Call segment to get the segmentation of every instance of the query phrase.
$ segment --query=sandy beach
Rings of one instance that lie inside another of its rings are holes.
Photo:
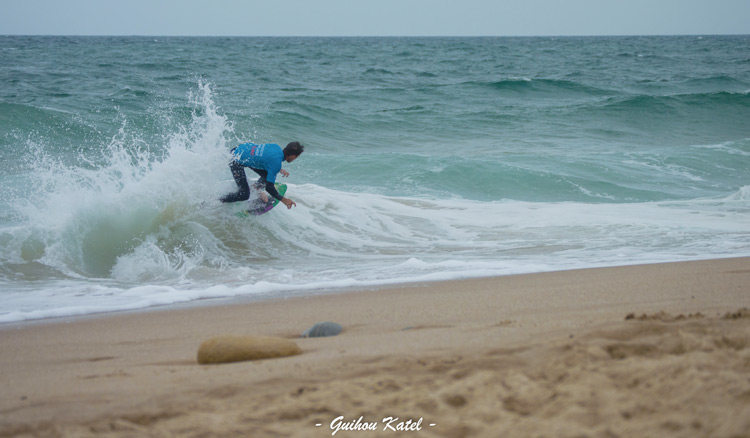
[[[404,436],[443,437],[750,437],[750,272],[750,258],[728,259],[580,270],[423,284],[259,302],[228,301],[177,309],[103,315],[0,326],[0,437],[313,437]],[[198,365],[195,355],[201,342],[218,335],[263,335],[295,340],[303,354],[288,357],[217,365]],[[299,339],[300,333],[319,321],[335,321],[345,328],[337,337]]]

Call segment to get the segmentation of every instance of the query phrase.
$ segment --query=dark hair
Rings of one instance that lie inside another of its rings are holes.
[[[301,155],[304,150],[304,146],[298,142],[291,142],[285,147],[284,151],[285,157],[292,156],[297,156]]]

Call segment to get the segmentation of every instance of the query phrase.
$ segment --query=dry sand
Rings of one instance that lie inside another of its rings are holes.
[[[132,313],[0,326],[0,437],[285,437],[331,437],[337,426],[375,426],[377,432],[338,430],[335,437],[415,436],[420,437],[750,437],[750,311],[750,276],[750,258],[732,259],[570,271],[412,285],[384,289],[281,300]],[[197,365],[197,348],[203,340],[222,335],[262,335],[293,339],[317,321],[338,321],[345,330],[334,338],[295,339],[303,354],[289,357],[218,365]],[[399,417],[389,424],[386,417]]]

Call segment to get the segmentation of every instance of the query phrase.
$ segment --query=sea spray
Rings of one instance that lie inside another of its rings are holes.
[[[142,244],[155,241],[157,235],[169,234],[169,226],[179,223],[180,216],[215,198],[223,185],[219,170],[226,161],[224,134],[227,128],[223,117],[217,115],[210,98],[211,90],[207,84],[198,83],[199,95],[193,102],[196,107],[191,124],[172,135],[161,153],[150,152],[122,126],[118,134],[93,157],[81,156],[75,164],[64,163],[41,148],[31,148],[30,172],[36,179],[24,198],[16,199],[14,209],[28,221],[31,236],[45,248],[37,261],[64,274],[76,277],[108,278],[119,258],[135,254],[134,250]],[[182,262],[186,258],[182,255],[176,258]]]

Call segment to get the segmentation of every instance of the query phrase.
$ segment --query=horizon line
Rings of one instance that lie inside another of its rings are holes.
[[[16,34],[0,34],[3,37],[19,37],[23,36],[32,37],[136,37],[153,38],[160,37],[233,38],[507,38],[582,37],[637,37],[702,36],[750,36],[750,33],[693,33],[635,34],[560,34],[518,35],[202,35],[180,34],[67,34],[49,34],[20,33]]]

